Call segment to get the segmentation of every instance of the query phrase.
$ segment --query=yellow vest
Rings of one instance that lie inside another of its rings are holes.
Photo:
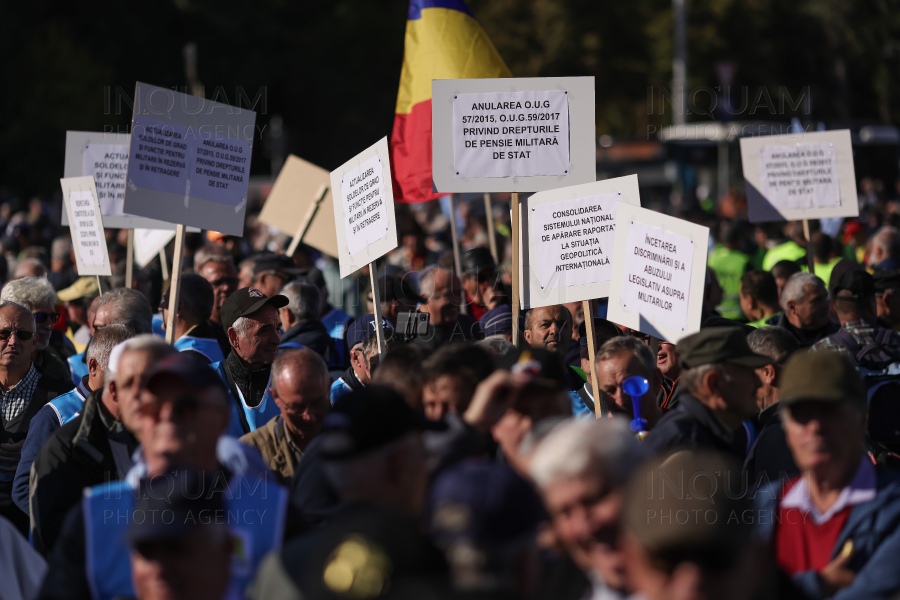
[[[722,316],[729,319],[740,319],[743,315],[740,305],[739,294],[741,278],[746,271],[750,260],[749,256],[741,251],[730,249],[722,245],[717,244],[708,258],[708,266],[715,272],[723,292],[723,300],[717,308]]]

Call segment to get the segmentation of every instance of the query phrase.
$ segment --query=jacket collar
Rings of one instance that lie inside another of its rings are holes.
[[[730,446],[733,439],[733,431],[729,430],[720,420],[716,418],[712,411],[689,393],[684,392],[679,395],[679,405],[681,410],[686,413],[709,432],[713,437],[726,446]]]

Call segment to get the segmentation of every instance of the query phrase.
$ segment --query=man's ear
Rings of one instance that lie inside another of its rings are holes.
[[[523,334],[525,341],[531,344],[532,342],[531,330],[523,330]]]
[[[770,363],[764,366],[757,370],[757,372],[761,377],[764,383],[768,385],[774,385],[778,376],[778,370],[775,365]]]
[[[92,357],[88,361],[88,365],[89,371],[92,375],[93,374],[98,370],[100,369],[100,365],[96,359]]]
[[[233,327],[229,327],[227,331],[227,336],[232,347],[235,348],[237,347],[239,338],[238,334]]]

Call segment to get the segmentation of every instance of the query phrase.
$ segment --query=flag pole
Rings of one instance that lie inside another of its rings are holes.
[[[484,193],[484,198],[486,219],[490,250],[495,264],[499,265],[500,261],[496,242],[494,220],[491,203],[491,198],[490,193]]]

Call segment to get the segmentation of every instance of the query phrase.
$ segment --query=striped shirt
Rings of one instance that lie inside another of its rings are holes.
[[[871,343],[875,343],[879,327],[875,324],[865,320],[859,320],[849,321],[843,324],[842,329],[848,331],[861,348]],[[814,351],[825,350],[836,350],[844,355],[856,365],[856,360],[847,349],[842,346],[831,339],[826,337],[814,344],[811,349]],[[892,351],[900,356],[900,335],[896,332],[892,332],[889,339],[887,350]]]
[[[6,392],[0,391],[0,411],[5,422],[15,419],[25,408],[30,400],[37,386],[40,376],[32,363],[28,372],[20,381]]]

